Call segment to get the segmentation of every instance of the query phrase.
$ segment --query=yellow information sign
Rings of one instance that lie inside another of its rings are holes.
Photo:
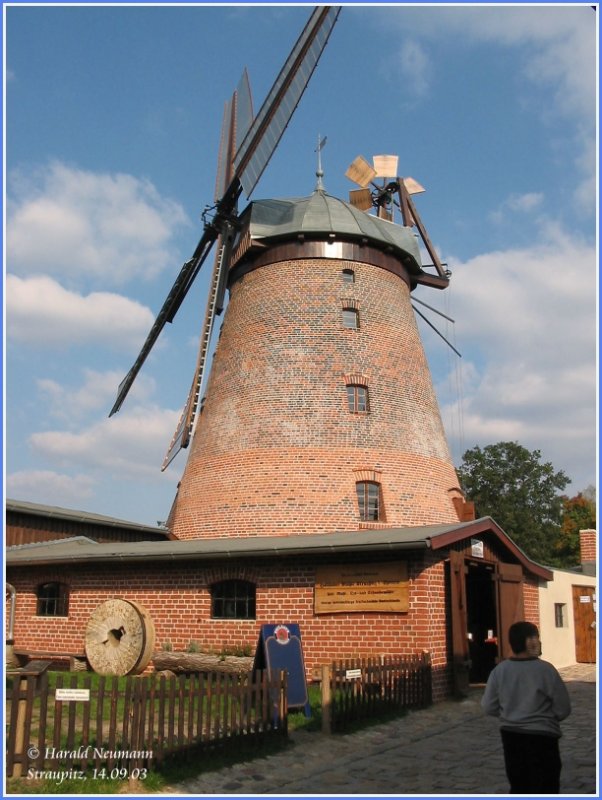
[[[316,579],[314,597],[314,610],[316,614],[325,613],[373,612],[407,612],[409,607],[408,600],[408,581],[407,562],[387,562],[385,563],[337,565],[320,566],[316,568]]]

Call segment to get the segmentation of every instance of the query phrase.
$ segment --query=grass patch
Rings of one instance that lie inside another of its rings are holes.
[[[311,685],[307,688],[311,711],[311,717],[306,717],[303,709],[290,709],[288,716],[288,725],[289,731],[304,730],[308,732],[321,731],[322,727],[322,714],[321,691],[320,687],[316,685]],[[388,722],[406,715],[408,710],[394,708],[388,709],[384,708],[371,716],[367,715],[361,719],[348,722],[340,729],[333,732],[340,735],[352,733],[369,727]]]
[[[308,719],[305,715],[304,709],[301,708],[289,709],[288,716],[288,727],[289,731],[301,730],[312,731],[320,731],[322,726],[322,715],[321,692],[320,686],[316,685],[308,685],[308,697],[310,705],[311,715]]]

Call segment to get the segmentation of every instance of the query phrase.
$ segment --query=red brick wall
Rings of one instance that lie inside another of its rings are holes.
[[[449,490],[458,491],[458,481],[448,450],[428,366],[418,332],[406,282],[396,275],[372,265],[333,259],[299,260],[264,266],[243,276],[233,286],[207,389],[206,400],[170,520],[170,527],[179,538],[307,534],[359,528],[359,518],[355,488],[356,470],[379,471],[387,526],[433,524],[459,521]],[[365,377],[371,406],[368,415],[348,412],[345,383],[349,374]],[[354,303],[360,314],[360,330],[349,330],[342,327],[342,307]],[[346,267],[355,270],[354,284],[344,283],[340,272]]]
[[[595,561],[596,559],[597,546],[596,539],[597,534],[595,530],[588,529],[579,531],[580,540],[581,562],[591,561]]]
[[[524,580],[523,588],[525,620],[531,622],[539,627],[540,623],[539,610],[539,584],[538,580],[527,575]]]
[[[308,558],[272,560],[263,559],[213,564],[174,562],[167,564],[131,564],[66,566],[54,569],[10,568],[8,578],[17,590],[15,648],[41,650],[49,648],[54,652],[83,653],[86,627],[93,610],[107,599],[115,597],[134,600],[141,604],[153,620],[156,630],[156,649],[186,650],[193,641],[203,650],[218,651],[246,646],[254,653],[261,624],[298,623],[301,628],[305,660],[309,678],[316,666],[336,659],[356,656],[432,654],[434,699],[446,697],[451,689],[451,674],[447,663],[450,650],[449,595],[446,579],[446,551],[425,550],[402,553],[396,558],[407,562],[409,581],[409,613],[313,614],[316,562]],[[228,578],[248,580],[256,584],[256,620],[211,620],[210,584]],[[70,587],[69,618],[36,616],[35,586],[48,581],[64,582]],[[539,625],[538,582],[527,575],[524,585],[525,619]],[[388,561],[386,554],[374,554],[372,561]],[[358,556],[356,562],[366,563],[367,558]],[[319,563],[334,563],[332,558]]]
[[[446,693],[446,657],[444,562],[427,550],[424,557],[418,553],[407,557],[410,581],[409,612],[389,614],[367,613],[313,615],[315,564],[302,558],[287,562],[263,561],[245,565],[203,566],[194,564],[89,566],[78,569],[71,567],[50,570],[29,568],[12,570],[9,579],[17,589],[17,610],[15,632],[15,648],[83,653],[87,623],[94,609],[107,599],[114,597],[135,600],[143,606],[153,620],[156,631],[156,650],[161,650],[168,641],[172,650],[186,650],[191,642],[197,642],[201,649],[214,651],[246,645],[255,651],[261,623],[298,623],[301,629],[306,667],[310,677],[314,667],[337,658],[367,655],[408,655],[430,650],[436,679],[436,698],[441,699]],[[210,619],[210,583],[226,578],[246,579],[256,583],[256,621]],[[46,581],[66,582],[70,588],[69,617],[36,617],[35,586]]]

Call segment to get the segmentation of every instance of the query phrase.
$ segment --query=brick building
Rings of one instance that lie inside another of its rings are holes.
[[[16,591],[15,651],[84,656],[84,633],[93,610],[113,596],[137,601],[154,621],[157,649],[187,650],[193,642],[206,649],[255,648],[260,624],[295,622],[301,626],[306,667],[310,675],[317,665],[342,657],[430,652],[435,676],[435,696],[442,697],[451,690],[454,676],[461,687],[467,679],[482,680],[481,671],[497,650],[498,621],[502,631],[519,615],[538,621],[538,581],[552,579],[549,571],[529,561],[490,519],[446,525],[282,537],[248,537],[136,543],[98,544],[82,539],[13,549],[8,555],[10,581]],[[64,588],[65,605],[48,615],[40,606],[39,588],[50,584]],[[240,591],[226,600],[239,606],[231,617],[218,594],[234,584]],[[500,652],[508,656],[507,642],[499,641]],[[469,657],[478,673],[466,672]],[[383,600],[391,610],[380,611]],[[401,569],[399,577],[391,569]]]
[[[154,621],[157,648],[186,649],[192,641],[205,649],[255,645],[261,623],[300,623],[307,671],[334,657],[431,652],[437,698],[487,674],[497,656],[509,653],[503,633],[511,622],[523,615],[538,623],[538,581],[551,579],[551,572],[529,560],[490,518],[474,520],[474,509],[464,501],[450,456],[410,297],[418,283],[442,288],[448,281],[425,271],[412,230],[366,214],[318,189],[310,198],[253,202],[242,216],[229,276],[230,297],[189,459],[166,525],[176,541],[105,544],[81,541],[16,548],[8,553],[9,580],[15,589],[15,645],[40,652],[51,645],[66,652],[82,652],[84,632],[92,610],[107,598],[120,597],[141,603]],[[40,603],[40,586],[50,586],[65,599],[58,614],[39,613],[51,607]]]

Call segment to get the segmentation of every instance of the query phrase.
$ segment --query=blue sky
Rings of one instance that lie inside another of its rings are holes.
[[[191,384],[209,269],[204,269],[172,326],[167,326],[120,412],[108,419],[118,384],[131,365],[183,261],[191,255],[202,232],[200,213],[212,201],[223,105],[247,66],[257,111],[311,11],[311,6],[17,6],[5,6],[6,177],[5,491],[8,497],[62,506],[153,524],[167,516],[187,454],[183,452],[163,474],[159,469]],[[419,322],[455,464],[469,447],[511,440],[535,450],[572,479],[571,495],[596,482],[597,179],[596,146],[597,13],[590,5],[345,6],[308,89],[252,198],[306,196],[314,190],[317,136],[328,136],[322,156],[326,191],[344,199],[353,186],[343,174],[357,154],[399,153],[401,174],[413,176],[428,190],[415,201],[432,240],[453,274],[451,287],[443,293],[421,287],[415,295],[456,319],[455,326],[428,314],[464,356],[459,360],[423,322]]]

